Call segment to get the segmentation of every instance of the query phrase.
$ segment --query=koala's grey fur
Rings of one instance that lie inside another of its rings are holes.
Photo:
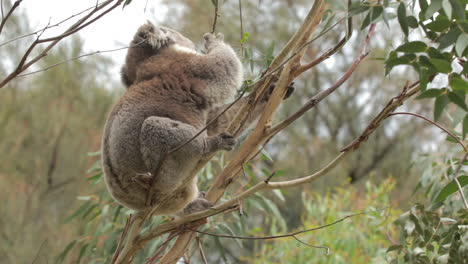
[[[222,115],[204,132],[189,143],[166,157],[158,171],[159,164],[168,152],[188,141],[221,111],[227,106],[221,104],[233,99],[243,80],[242,66],[237,56],[230,46],[224,43],[222,34],[214,35],[208,33],[204,35],[206,54],[196,52],[194,43],[177,32],[166,27],[156,27],[149,22],[139,28],[130,45],[125,64],[122,68],[122,80],[128,89],[109,115],[104,132],[102,150],[103,165],[107,187],[113,198],[126,207],[139,211],[154,209],[156,214],[186,214],[205,209],[211,205],[198,191],[196,178],[190,173],[200,159],[219,150],[231,150],[237,142],[232,136],[223,132],[237,112],[248,100],[244,98]],[[146,204],[151,180],[156,173],[150,203]],[[263,107],[259,105],[246,123],[251,123],[258,115]]]

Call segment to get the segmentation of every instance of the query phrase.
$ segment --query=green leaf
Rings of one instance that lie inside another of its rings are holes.
[[[270,154],[263,148],[262,147],[261,154],[262,154],[261,159],[264,160],[270,161],[272,162],[274,161]],[[269,172],[268,174],[270,174]]]
[[[101,155],[101,150],[97,150],[99,151],[92,152],[88,152],[87,155],[88,156],[97,156]]]
[[[66,223],[70,221],[76,217],[84,212],[91,204],[89,201],[84,204],[76,211],[70,216],[65,220],[65,224]]]
[[[463,52],[464,52],[468,44],[468,34],[461,34],[458,38],[458,39],[455,45],[455,50],[459,57],[463,56]]]
[[[365,29],[368,25],[369,27],[369,25],[371,21],[370,17],[371,17],[372,10],[368,12],[361,25],[361,30]]]
[[[439,50],[432,47],[429,47],[426,52],[432,58],[446,60],[450,60],[450,58],[445,57],[444,54],[439,51]]]
[[[439,72],[444,73],[450,73],[452,69],[450,64],[451,63],[445,60],[441,59],[430,58],[429,61],[430,61],[433,66],[434,64],[435,69]]]
[[[430,4],[425,13],[425,17],[427,18],[431,18],[434,14],[435,13],[442,8],[442,0],[432,0]]]
[[[349,16],[354,16],[363,12],[367,11],[370,7],[370,5],[361,3],[362,2],[353,2],[350,7],[349,10]]]
[[[468,109],[465,102],[463,98],[462,98],[457,94],[453,92],[449,92],[448,95],[448,97],[450,101],[466,111],[468,111]]]
[[[87,178],[86,180],[91,182],[94,183],[98,182],[101,179],[103,175],[102,173],[99,173],[95,175]]]
[[[413,16],[408,16],[406,19],[407,25],[412,28],[417,28],[419,26],[418,23],[417,19]]]
[[[243,37],[240,41],[242,45],[243,44],[247,43],[248,40],[250,35],[249,32],[244,32]]]
[[[410,53],[423,52],[426,50],[427,46],[424,42],[420,41],[412,41],[414,42],[409,42],[402,45],[397,48],[396,51],[401,52],[408,52]]]
[[[419,5],[421,9],[421,13],[425,13],[428,7],[427,1],[425,0],[419,0]]]
[[[449,0],[455,15],[460,21],[464,21],[466,19],[465,16],[465,8],[461,6],[459,2],[456,0]]]
[[[419,70],[420,88],[423,93],[426,90],[428,82],[429,82],[429,71],[427,67],[421,66],[420,66]]]
[[[73,247],[76,243],[77,241],[75,240],[73,241],[67,245],[63,252],[57,257],[57,259],[56,263],[62,263],[66,257],[69,252]]]
[[[389,252],[398,250],[399,251],[404,248],[403,247],[402,245],[393,245],[389,247],[386,252],[388,253]]]
[[[396,52],[392,51],[390,54],[389,58],[385,61],[385,75],[387,75],[391,70],[394,66],[405,64],[409,65],[417,59],[416,55],[409,53],[411,54],[406,54],[402,56],[398,57],[395,56]]]
[[[275,45],[275,41],[272,41],[265,54],[266,54],[266,66],[268,67],[270,65],[274,58],[273,54],[274,52]]]
[[[432,98],[440,96],[445,91],[442,89],[427,89],[427,90],[423,92],[418,96],[415,98],[418,99]]]
[[[450,6],[450,2],[447,0],[443,0],[442,3],[442,5],[443,9],[446,14],[449,20],[450,19],[452,18],[452,9],[453,11],[451,4]]]
[[[86,250],[89,245],[90,244],[86,244],[82,246],[80,250],[78,258],[76,263],[79,264],[86,251]]]
[[[435,101],[434,114],[434,121],[437,121],[440,117],[446,105],[450,102],[447,95],[444,95],[437,97]]]
[[[377,19],[382,15],[383,11],[383,7],[380,5],[376,5],[378,6],[374,6],[371,11],[372,15],[371,16],[371,22],[375,21]]]
[[[451,77],[449,80],[450,87],[452,87],[452,89],[466,93],[468,93],[468,82],[465,80],[457,76],[458,77]]]
[[[439,40],[438,39],[439,44],[438,49],[441,50],[445,49],[446,48],[455,43],[461,32],[458,28],[454,28],[447,33],[441,36]]]
[[[463,120],[463,126],[462,135],[464,141],[466,136],[466,135],[468,132],[468,114],[466,115],[465,116]]]
[[[435,202],[441,202],[443,201],[449,196],[459,190],[455,181],[452,181],[443,188],[438,195],[435,200]],[[457,178],[459,182],[462,187],[468,184],[468,176],[464,175],[462,176],[460,176]]]
[[[397,14],[399,23],[406,37],[408,36],[408,26],[406,16],[406,7],[402,0],[402,3],[401,1],[397,10]]]
[[[433,31],[439,32],[443,32],[444,31],[450,27],[451,23],[446,17],[442,16],[438,16],[435,21],[432,22],[426,25],[427,28]]]

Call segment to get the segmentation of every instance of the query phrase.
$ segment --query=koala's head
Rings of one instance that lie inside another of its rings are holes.
[[[134,45],[142,45],[150,48],[154,50],[155,52],[163,48],[167,47],[171,45],[176,44],[183,47],[195,50],[195,44],[190,40],[184,36],[180,33],[172,29],[162,26],[156,26],[149,21],[140,27],[134,37],[133,41],[132,41]]]
[[[147,23],[139,27],[130,44],[130,47],[128,51],[125,64],[121,70],[121,77],[124,84],[128,87],[132,85],[136,78],[136,72],[139,66],[147,59],[153,56],[157,55],[165,49],[173,45],[174,45],[195,51],[196,47],[194,43],[180,33],[172,29],[161,26],[156,26],[148,21]]]

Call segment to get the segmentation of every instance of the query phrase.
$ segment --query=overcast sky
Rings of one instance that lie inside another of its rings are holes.
[[[85,51],[90,52],[101,50],[107,50],[127,46],[139,26],[149,20],[157,23],[161,22],[166,9],[158,5],[160,0],[133,0],[131,4],[127,6],[123,9],[119,7],[107,14],[91,25],[80,31],[80,35],[85,41]],[[96,4],[96,0],[65,1],[61,0],[24,0],[19,7],[26,10],[32,27],[37,30],[46,26],[50,20],[51,25],[69,17]],[[116,65],[112,71],[116,73],[118,78],[118,73],[120,66],[123,62],[126,52],[126,50],[119,51],[103,54],[103,55],[112,57],[115,61]],[[59,27],[51,28],[44,33],[44,37],[57,35],[63,31],[77,19],[72,19]],[[147,2],[146,13],[145,6]],[[157,14],[156,17],[152,14]]]

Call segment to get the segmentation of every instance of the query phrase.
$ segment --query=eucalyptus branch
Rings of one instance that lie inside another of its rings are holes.
[[[314,60],[311,62],[304,65],[302,65],[297,69],[295,75],[299,75],[308,70],[319,64],[330,57],[337,52],[342,49],[342,48],[348,41],[351,38],[353,30],[352,27],[352,17],[349,13],[349,9],[351,5],[351,0],[348,0],[348,16],[345,35],[335,46],[327,51],[319,57]]]
[[[288,238],[293,237],[301,243],[310,247],[318,248],[322,248],[327,250],[327,256],[329,253],[329,248],[327,247],[311,245],[303,242],[299,240],[296,236],[302,234],[322,229],[330,227],[344,221],[346,219],[371,213],[373,212],[362,212],[360,213],[348,215],[330,223],[320,226],[290,233],[281,235],[265,236],[241,236],[231,235],[219,234],[202,231],[197,230],[192,228],[186,227],[183,229],[205,235],[221,238],[239,239],[246,240],[268,240],[273,239]]]
[[[94,9],[86,15],[71,26],[61,34],[54,37],[44,39],[40,39],[40,35],[36,39],[29,47],[14,70],[3,80],[0,83],[0,88],[4,87],[6,84],[18,76],[22,72],[47,55],[48,51],[51,49],[59,42],[63,39],[77,32],[93,23],[99,19],[103,16],[111,11],[121,4],[124,0],[108,0],[97,6]],[[51,42],[50,44],[40,51],[38,55],[28,61],[29,56],[39,43],[46,43]],[[116,2],[108,8],[104,10],[103,9],[107,6],[113,2]],[[49,25],[41,32],[43,32],[51,25]],[[95,15],[97,15],[94,18],[90,18]]]
[[[368,53],[366,49],[375,28],[375,24],[372,24],[365,39],[364,43],[361,49],[360,54],[353,63],[348,69],[345,73],[337,82],[327,89],[319,93],[311,98],[306,104],[293,114],[287,118],[270,129],[269,132],[270,135],[274,135],[285,128],[319,103],[325,98],[334,92],[351,76]],[[298,71],[302,71],[300,67]]]
[[[196,238],[200,254],[202,258],[204,264],[208,264],[208,262],[205,254],[203,248],[200,237],[198,237]]]
[[[56,23],[52,25],[49,25],[46,29],[48,29],[60,26],[63,23],[69,20],[86,12],[92,9],[97,7],[97,4],[96,6],[92,6],[81,11],[75,14],[71,15],[71,16]],[[29,36],[35,35],[39,33],[45,29],[40,29],[40,30],[35,31],[21,36],[17,37],[5,42],[0,44],[0,47],[10,43]]]
[[[216,29],[218,15],[219,5],[219,0],[214,0],[213,3],[215,9],[214,12],[214,16],[213,20],[212,29],[211,33],[214,33]]]
[[[2,4],[2,20],[0,24],[0,35],[2,31],[4,27],[4,26],[8,19],[12,14],[17,7],[21,4],[22,0],[18,0],[14,2],[14,3],[4,18],[3,15],[3,1]]]
[[[468,152],[468,149],[458,137],[447,129],[445,128],[441,125],[429,119],[418,114],[407,112],[394,112],[396,113],[391,113],[386,116],[388,117],[396,115],[408,115],[415,116],[424,120],[436,126],[442,130],[450,136],[460,144],[460,146],[465,150],[463,151]]]
[[[113,52],[122,50],[137,46],[145,41],[145,40],[142,41],[134,45],[118,48],[99,51],[100,50],[96,51],[90,53],[84,54],[65,60],[48,66],[39,70],[23,74],[18,75],[17,78],[22,77],[28,76],[34,74],[42,72],[69,62],[80,59],[86,57],[98,54]]]
[[[465,161],[468,159],[468,152],[467,152],[460,161],[460,162],[453,175],[454,180],[457,186],[458,191],[466,209],[468,209],[468,203],[463,191],[462,187],[458,179],[459,178],[457,178],[462,166],[464,166]]]

